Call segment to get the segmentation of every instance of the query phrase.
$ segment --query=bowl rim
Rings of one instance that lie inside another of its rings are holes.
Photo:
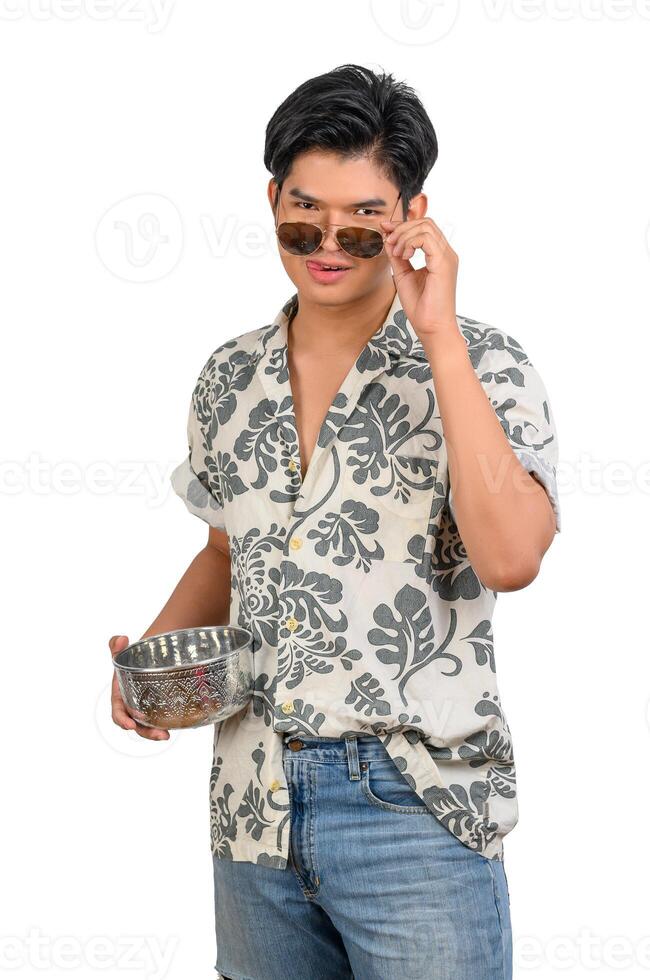
[[[239,654],[242,650],[247,648],[252,650],[250,646],[253,636],[252,632],[244,627],[227,624],[219,624],[218,626],[192,627],[165,631],[144,637],[130,644],[112,658],[115,669],[125,673],[170,673],[191,670],[197,667],[202,667],[227,660]],[[157,639],[161,637],[201,631],[209,631],[214,629],[224,630],[229,629],[239,631],[249,636],[243,643],[227,653],[217,655],[209,659],[202,660],[195,664],[179,664],[168,666],[139,667],[122,664],[118,659],[137,646],[149,640]]]

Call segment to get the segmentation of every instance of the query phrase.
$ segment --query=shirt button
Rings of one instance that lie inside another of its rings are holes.
[[[294,701],[285,701],[281,706],[282,713],[289,714],[294,710]]]
[[[285,622],[286,628],[292,632],[298,628],[299,624],[297,620],[293,617],[289,617]]]
[[[270,784],[270,790],[273,792],[277,791],[280,788],[281,784],[277,779],[274,779]]]
[[[295,550],[301,548],[303,543],[302,539],[299,537],[294,537],[290,539],[290,547]]]
[[[290,459],[288,466],[289,470],[292,472],[296,472],[298,467],[296,462],[294,459]]]

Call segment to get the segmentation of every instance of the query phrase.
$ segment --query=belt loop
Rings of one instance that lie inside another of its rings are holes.
[[[349,780],[357,780],[361,778],[360,775],[358,745],[356,736],[345,736],[349,774]]]

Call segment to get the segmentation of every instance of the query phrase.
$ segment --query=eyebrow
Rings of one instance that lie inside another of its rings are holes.
[[[303,191],[296,187],[289,188],[288,195],[291,197],[307,201],[311,203],[320,204],[327,203]],[[364,207],[369,207],[386,206],[387,203],[384,199],[377,197],[358,202],[353,202],[348,206],[357,208]]]

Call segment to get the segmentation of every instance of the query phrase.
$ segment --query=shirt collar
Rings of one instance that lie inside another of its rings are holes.
[[[393,361],[427,361],[427,355],[416,332],[406,316],[396,289],[393,301],[384,321],[370,339],[361,356],[371,356],[373,360],[383,357],[388,368],[388,358]],[[282,350],[286,350],[288,342],[288,326],[299,305],[298,294],[294,293],[282,307],[272,322],[260,331],[260,335],[250,355],[251,363],[254,367],[271,350],[277,358]]]

